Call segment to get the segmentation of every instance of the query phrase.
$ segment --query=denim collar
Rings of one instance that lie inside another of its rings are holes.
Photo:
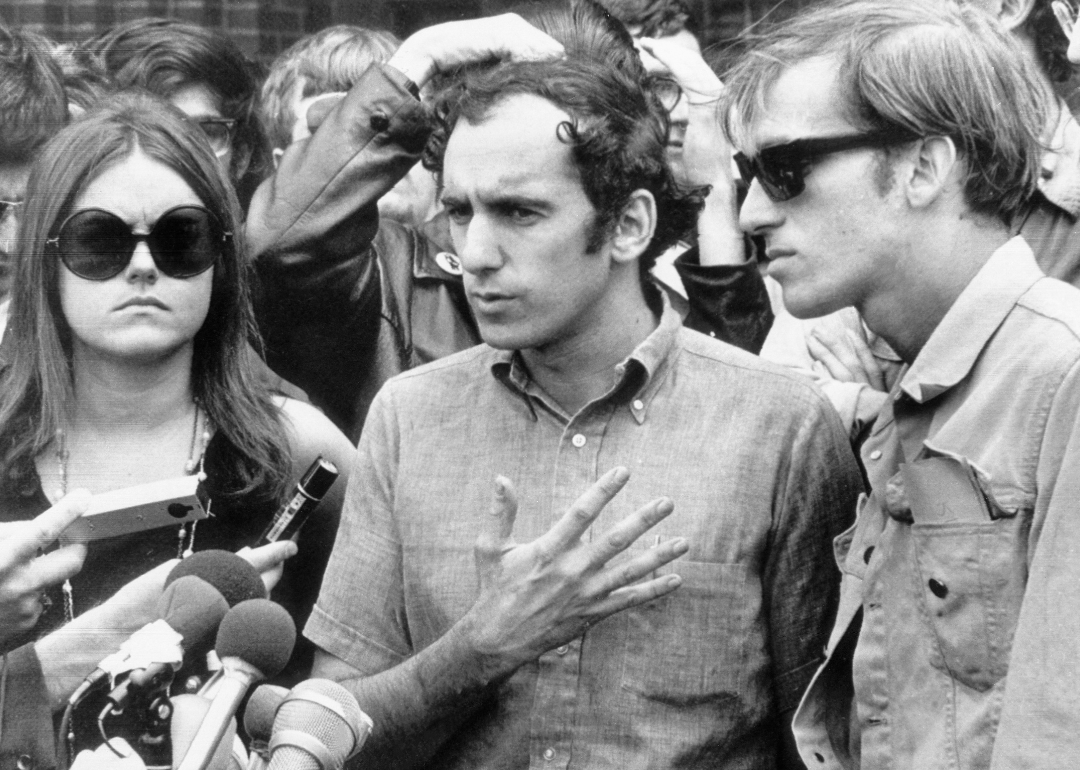
[[[957,384],[967,376],[992,336],[1020,299],[1044,275],[1039,268],[1029,247],[1022,237],[1016,236],[997,249],[957,298],[899,382],[900,389],[918,403],[929,401]]]

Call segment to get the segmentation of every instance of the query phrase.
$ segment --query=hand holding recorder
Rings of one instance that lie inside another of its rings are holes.
[[[40,598],[44,590],[78,573],[86,556],[86,546],[70,545],[39,556],[44,548],[52,544],[65,529],[89,508],[91,496],[86,490],[75,490],[33,520],[0,524],[0,645],[17,633],[33,628],[43,609]]]

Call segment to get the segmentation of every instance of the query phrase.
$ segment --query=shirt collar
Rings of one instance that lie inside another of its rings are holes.
[[[949,309],[901,380],[900,389],[917,402],[923,403],[939,395],[965,378],[991,337],[1021,297],[1037,281],[1044,276],[1036,264],[1032,251],[1022,237],[1018,236],[1011,239],[995,251]]]
[[[615,366],[615,384],[596,403],[610,401],[618,404],[629,403],[631,414],[639,424],[643,422],[649,407],[666,376],[678,347],[678,336],[682,326],[682,319],[665,295],[661,293],[663,308],[658,326],[634,350],[628,357]],[[533,384],[522,355],[516,351],[498,351],[491,367],[495,378],[526,401],[535,419],[534,399],[543,403],[542,396]],[[549,405],[549,410],[556,411]]]
[[[1080,127],[1065,103],[1059,100],[1057,120],[1045,138],[1046,149],[1042,156],[1038,188],[1045,198],[1075,218],[1080,214]]]

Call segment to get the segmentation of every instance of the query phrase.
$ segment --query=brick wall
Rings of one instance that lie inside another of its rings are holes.
[[[233,37],[247,54],[266,62],[301,36],[334,23],[350,23],[390,29],[402,36],[431,23],[499,12],[508,7],[520,7],[524,0],[0,0],[0,20],[9,25],[24,26],[60,42],[72,42],[98,33],[117,23],[148,16],[172,17],[223,30]],[[706,45],[722,42],[752,21],[760,18],[768,7],[781,10],[805,5],[811,0],[686,0],[700,24],[699,35]]]

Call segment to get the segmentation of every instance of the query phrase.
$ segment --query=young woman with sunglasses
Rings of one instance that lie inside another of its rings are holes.
[[[147,94],[119,94],[58,134],[43,150],[32,169],[16,264],[12,319],[4,343],[8,358],[0,371],[0,521],[29,520],[77,487],[97,493],[198,473],[212,516],[195,524],[172,526],[91,542],[82,571],[70,580],[71,591],[48,590],[36,632],[48,632],[85,613],[118,603],[127,605],[97,623],[129,634],[152,620],[166,571],[158,567],[194,550],[220,548],[234,551],[255,544],[293,486],[318,454],[347,473],[353,449],[345,437],[311,406],[271,396],[252,375],[248,343],[254,339],[249,297],[250,275],[235,196],[206,139],[171,106]],[[289,609],[300,628],[312,606],[333,541],[345,485],[341,477],[300,534],[298,555],[287,561],[272,597]],[[66,667],[75,680],[46,680],[53,706],[112,649],[86,650]],[[254,552],[262,562],[280,560],[295,548],[279,544]],[[304,654],[293,655],[292,679],[304,676]],[[101,743],[95,730],[80,729],[79,740]]]

